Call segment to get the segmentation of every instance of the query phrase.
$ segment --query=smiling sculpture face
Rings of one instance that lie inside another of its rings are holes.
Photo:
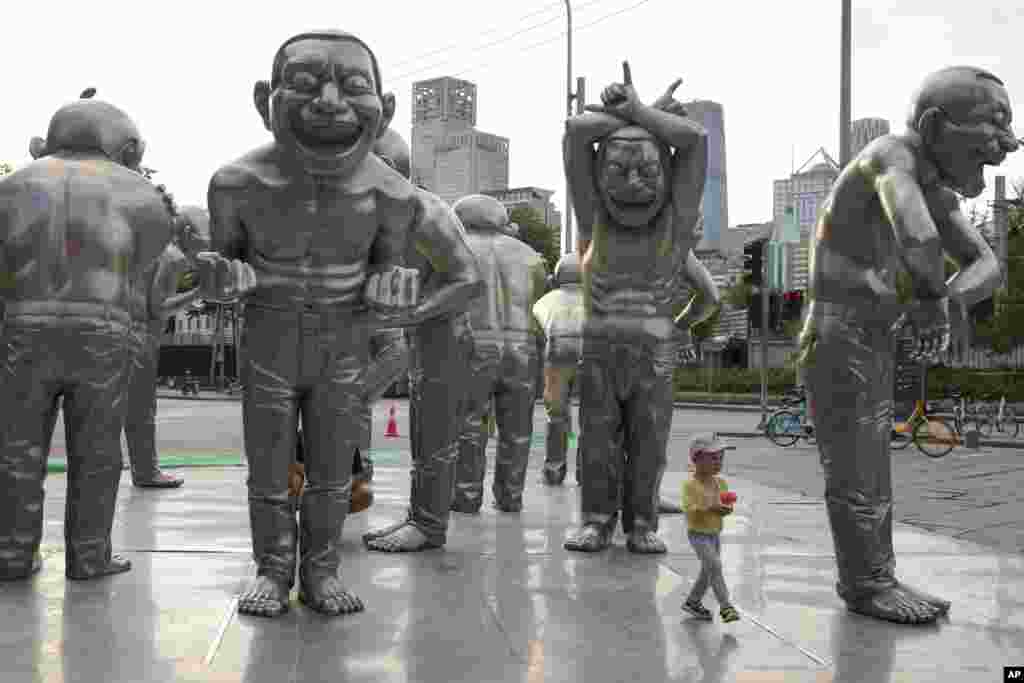
[[[667,185],[661,152],[651,139],[615,138],[606,141],[601,151],[598,184],[602,201],[610,217],[623,227],[638,228],[648,226],[665,204]]]
[[[352,40],[306,39],[288,45],[271,101],[271,125],[276,141],[297,151],[300,156],[314,162],[326,163],[341,171],[350,170],[363,161],[372,149],[382,122],[383,106],[375,78],[373,58],[363,46]]]
[[[963,195],[970,198],[978,197],[985,190],[984,169],[986,165],[999,166],[1008,154],[1017,149],[1016,139],[1011,128],[1012,114],[1007,93],[1003,87],[991,81],[984,81],[974,88],[974,97],[962,106],[948,108],[942,132],[932,146],[932,154],[946,182]]]

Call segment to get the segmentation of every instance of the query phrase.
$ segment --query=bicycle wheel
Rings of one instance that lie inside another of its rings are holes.
[[[765,430],[767,438],[775,444],[782,447],[788,447],[794,445],[801,435],[802,431],[801,419],[798,414],[785,410],[780,410],[770,416]]]
[[[995,418],[985,414],[975,414],[965,421],[964,427],[965,432],[971,428],[975,428],[979,431],[981,435],[987,438],[991,437],[996,427],[996,423]]]
[[[890,448],[893,450],[903,450],[913,441],[913,434],[908,428],[907,431],[897,431],[894,424],[891,434],[891,439]]]
[[[931,458],[940,458],[948,454],[959,442],[959,438],[947,422],[943,418],[929,416],[917,424],[914,430],[914,443],[922,453]]]
[[[1003,412],[1003,420],[998,425],[998,430],[1011,438],[1015,438],[1019,435],[1020,429],[1020,424],[1015,413],[1012,408],[1005,406]]]

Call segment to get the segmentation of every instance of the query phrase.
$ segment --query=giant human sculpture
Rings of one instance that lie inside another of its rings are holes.
[[[68,454],[65,573],[69,579],[90,579],[130,570],[131,562],[111,552],[111,531],[122,464],[120,446],[125,391],[135,348],[132,335],[133,286],[171,240],[173,219],[168,200],[143,174],[139,166],[145,146],[136,124],[119,107],[91,98],[95,91],[86,91],[81,99],[60,108],[52,117],[45,140],[35,137],[30,148],[35,161],[0,180],[0,297],[4,318],[0,336],[3,359],[0,373],[0,579],[23,579],[40,570],[45,466],[59,399],[63,403]],[[212,281],[226,266],[223,260],[208,258],[202,276],[205,287],[231,286],[231,280]]]
[[[564,141],[565,168],[579,225],[578,250],[583,274],[585,318],[580,376],[582,457],[581,526],[564,544],[568,550],[597,552],[609,546],[616,525],[620,482],[626,482],[622,496],[623,524],[630,552],[663,553],[667,548],[658,536],[658,495],[666,461],[666,449],[672,417],[672,378],[679,342],[677,326],[689,324],[684,314],[672,319],[678,281],[694,244],[707,165],[707,135],[671,96],[680,80],[650,107],[640,101],[633,86],[628,64],[624,64],[624,82],[613,84],[602,93],[603,106],[588,106],[588,112],[568,119]],[[618,472],[622,450],[626,452],[626,472]]]
[[[404,361],[409,373],[412,464],[410,502],[406,519],[363,535],[368,550],[382,552],[414,552],[441,547],[445,544],[453,492],[457,443],[465,410],[464,395],[473,340],[469,328],[469,319],[464,307],[461,312],[435,318],[406,331],[409,354],[404,360],[398,354],[400,347],[393,343],[391,353],[382,352],[380,359],[367,370],[368,383],[383,384],[374,377],[391,377]],[[406,255],[408,264],[419,271],[422,292],[429,292],[444,284],[449,277],[449,269],[441,254],[418,251],[412,241]],[[411,160],[408,144],[395,132],[388,129],[378,142],[375,152],[406,178],[410,177]],[[464,248],[453,255],[457,258],[474,257],[463,241]],[[434,204],[441,201],[425,190],[420,189],[425,201]],[[456,219],[456,227],[464,237],[463,225]]]
[[[1007,92],[998,77],[974,67],[951,67],[928,75],[912,100],[905,134],[884,136],[869,144],[842,172],[824,204],[811,243],[811,301],[801,339],[808,388],[814,404],[818,442],[825,478],[825,498],[835,546],[838,572],[837,592],[852,612],[901,623],[928,623],[947,612],[951,603],[899,582],[895,575],[890,448],[893,395],[894,322],[905,312],[917,338],[916,356],[927,361],[948,345],[951,315],[962,318],[967,308],[991,295],[999,281],[999,265],[989,245],[959,210],[959,195],[976,198],[984,189],[984,165],[999,165],[1018,145],[1010,126],[1011,110]],[[897,299],[896,275],[903,268],[912,278],[915,302],[907,313]],[[957,262],[961,270],[945,282],[943,251]]]
[[[255,83],[255,107],[275,139],[218,170],[209,186],[212,243],[219,252],[246,260],[256,270],[257,286],[245,301],[243,419],[252,533],[257,575],[239,598],[240,613],[275,617],[287,609],[298,559],[300,600],[315,611],[333,616],[363,610],[363,601],[344,587],[340,574],[341,534],[350,503],[353,454],[359,446],[365,387],[362,375],[369,358],[369,340],[374,329],[411,325],[465,308],[479,287],[475,264],[463,242],[450,207],[418,191],[371,151],[394,114],[394,96],[384,93],[376,57],[365,43],[353,35],[334,30],[298,34],[284,42],[275,55],[270,80]],[[443,283],[420,301],[418,274],[402,267],[408,241],[445,267]],[[303,427],[307,483],[300,504],[301,539],[288,494],[288,470],[294,457],[299,416]]]
[[[549,485],[560,485],[567,475],[567,454],[569,435],[572,431],[572,409],[570,398],[578,369],[583,321],[583,304],[579,258],[577,254],[570,253],[563,256],[557,263],[553,278],[554,289],[541,297],[533,307],[532,311],[544,338],[543,376],[544,384],[543,398],[547,419],[545,462],[542,471],[543,480]],[[576,483],[580,483],[580,459],[577,453],[576,466]]]
[[[459,438],[458,460],[452,509],[462,513],[477,513],[482,505],[486,460],[486,444],[489,432],[483,420],[493,403],[498,442],[493,485],[494,506],[502,512],[519,512],[522,507],[525,478],[533,429],[533,412],[538,371],[538,341],[542,334],[532,309],[545,292],[546,270],[542,257],[526,243],[509,235],[509,213],[497,199],[483,195],[470,195],[457,201],[453,207],[467,232],[469,245],[478,259],[487,292],[470,310],[474,346],[466,392],[465,428]]]
[[[199,207],[183,207],[180,211],[181,219],[177,221],[174,239],[142,276],[141,286],[136,289],[136,305],[133,314],[138,348],[126,396],[124,427],[133,485],[143,488],[174,488],[182,485],[183,479],[160,470],[156,445],[156,390],[159,360],[160,338],[167,318],[198,300],[200,291],[198,286],[179,294],[177,290],[180,276],[190,267],[194,268],[199,254],[209,249],[209,225],[207,213]]]

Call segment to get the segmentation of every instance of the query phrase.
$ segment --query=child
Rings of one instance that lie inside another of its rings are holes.
[[[683,507],[687,516],[689,541],[701,562],[701,570],[688,598],[682,606],[683,610],[700,619],[710,621],[712,617],[711,612],[702,605],[702,599],[710,584],[721,607],[720,615],[724,623],[733,622],[741,618],[731,603],[724,578],[720,556],[720,535],[722,528],[722,517],[732,512],[732,505],[723,505],[720,495],[728,490],[725,480],[718,476],[721,470],[724,451],[731,448],[726,446],[713,434],[695,436],[690,446],[691,478],[683,485]]]

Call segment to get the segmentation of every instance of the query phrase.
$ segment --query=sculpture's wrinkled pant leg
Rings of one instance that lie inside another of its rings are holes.
[[[573,365],[568,367],[548,366],[544,367],[544,392],[543,396],[547,419],[546,450],[543,472],[546,481],[550,484],[559,484],[564,481],[567,470],[567,455],[569,434],[572,430],[572,408],[570,397],[578,366]]]
[[[157,401],[156,392],[159,352],[159,337],[144,330],[137,330],[140,340],[140,351],[134,359],[132,377],[127,393],[124,427],[133,481],[138,482],[146,482],[154,480],[159,473],[155,434],[155,420]]]
[[[825,477],[827,509],[835,546],[839,580],[837,587],[840,596],[847,602],[895,585],[895,561],[892,542],[892,489],[890,451],[893,405],[893,356],[894,342],[889,330],[892,322],[865,323],[847,312],[838,312],[834,307],[815,316],[815,335],[810,343],[805,361],[810,397],[815,406],[817,440]],[[828,308],[816,302],[819,309]]]
[[[44,481],[48,451],[60,395],[63,399],[67,445],[68,479],[65,525],[66,573],[76,579],[107,574],[112,556],[110,538],[121,470],[120,434],[124,396],[133,349],[127,325],[112,321],[96,321],[73,327],[48,321],[7,320],[3,333],[3,364],[0,386],[2,425],[0,432],[0,503],[0,578],[23,578],[32,573],[42,536]]]
[[[580,392],[580,425],[581,439],[579,452],[581,484],[581,521],[583,525],[600,525],[604,528],[609,538],[618,519],[619,499],[619,488],[622,476],[619,467],[621,448],[619,434],[624,425],[625,415],[619,397],[621,380],[614,345],[598,340],[586,340],[579,372]]]
[[[483,484],[486,472],[486,449],[489,433],[485,418],[489,412],[501,365],[501,345],[476,341],[472,358],[469,364],[470,373],[464,391],[466,411],[463,428],[459,438],[454,495],[452,509],[465,513],[475,513],[481,508],[483,496]]]
[[[454,491],[460,432],[465,420],[465,384],[472,347],[472,336],[463,315],[429,320],[417,328],[411,335],[412,357],[410,379],[411,440],[413,465],[409,517],[410,522],[426,536],[431,544],[443,545],[446,541],[446,535]]]
[[[618,461],[623,464],[622,509],[623,513],[622,522],[624,532],[658,532],[658,506],[661,484],[667,462],[667,447],[673,414],[673,401],[672,376],[675,365],[675,344],[667,343],[653,348],[634,349],[630,355],[630,394],[625,403],[626,420],[622,437],[623,448]]]
[[[288,493],[288,468],[295,455],[298,414],[302,413],[306,483],[301,502],[301,576],[334,574],[339,569],[340,534],[350,505],[353,454],[360,445],[363,404],[359,376],[368,359],[366,333],[350,315],[280,311],[249,305],[243,339],[246,360],[243,417],[246,453],[249,464],[248,488],[254,551],[259,574],[289,587],[294,581],[296,558],[296,525]]]
[[[521,510],[525,480],[533,432],[533,419],[539,358],[535,342],[507,342],[502,354],[498,381],[494,399],[495,418],[498,435],[498,442],[492,491],[497,507],[502,511],[515,512]]]

